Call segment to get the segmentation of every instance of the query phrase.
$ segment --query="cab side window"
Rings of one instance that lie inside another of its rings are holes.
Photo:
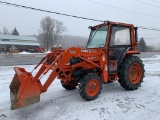
[[[130,34],[130,29],[125,27],[112,27],[111,37],[110,40],[110,44],[111,46],[116,45],[131,45]]]

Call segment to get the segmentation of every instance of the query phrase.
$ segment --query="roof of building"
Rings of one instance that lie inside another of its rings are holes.
[[[41,45],[37,42],[33,43],[33,42],[28,43],[30,42],[26,43],[28,42],[12,42],[4,41],[0,41],[0,44],[3,45],[24,45],[35,46],[39,46]]]
[[[40,46],[40,43],[39,45],[38,41],[36,37],[26,36],[22,36],[10,35],[0,34],[0,44],[7,45],[27,45],[36,46]]]
[[[37,41],[36,37],[28,36],[22,36],[12,35],[0,34],[0,39],[4,39],[17,40],[26,40],[33,41]]]

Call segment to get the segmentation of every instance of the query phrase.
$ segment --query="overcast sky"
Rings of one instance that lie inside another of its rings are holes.
[[[160,0],[31,0],[1,0],[3,1],[33,7],[62,13],[69,14],[84,17],[102,20],[108,20],[112,21],[129,23],[140,26],[148,27],[152,27],[160,29]],[[101,23],[97,22],[79,19],[47,13],[19,8],[12,6],[7,6],[0,3],[0,31],[2,31],[4,26],[11,32],[15,26],[21,35],[29,35],[38,34],[40,26],[40,21],[43,17],[48,16],[63,22],[66,27],[67,27],[68,31],[63,34],[70,35],[88,37],[89,33],[88,26],[92,26]],[[139,29],[139,38],[143,36],[147,44],[150,45],[154,44],[160,47],[160,32]],[[148,5],[137,1],[142,1],[156,6]],[[138,12],[143,14],[134,13],[130,11]],[[117,9],[121,7],[123,9]],[[94,1],[99,3],[92,2]]]

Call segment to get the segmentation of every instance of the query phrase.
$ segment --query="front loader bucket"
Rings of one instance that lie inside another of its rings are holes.
[[[32,75],[23,68],[15,67],[14,70],[15,70],[15,74],[13,79],[10,85],[10,92],[11,106],[11,110],[17,109],[28,105],[33,104],[40,101],[40,89],[37,81],[33,79]]]

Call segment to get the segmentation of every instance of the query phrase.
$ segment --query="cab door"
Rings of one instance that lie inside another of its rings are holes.
[[[113,25],[111,28],[111,32],[108,47],[109,51],[108,56],[108,66],[109,74],[111,74],[115,72],[117,72],[118,69],[125,56],[126,52],[131,48],[131,42],[130,27],[126,27],[118,25]]]

